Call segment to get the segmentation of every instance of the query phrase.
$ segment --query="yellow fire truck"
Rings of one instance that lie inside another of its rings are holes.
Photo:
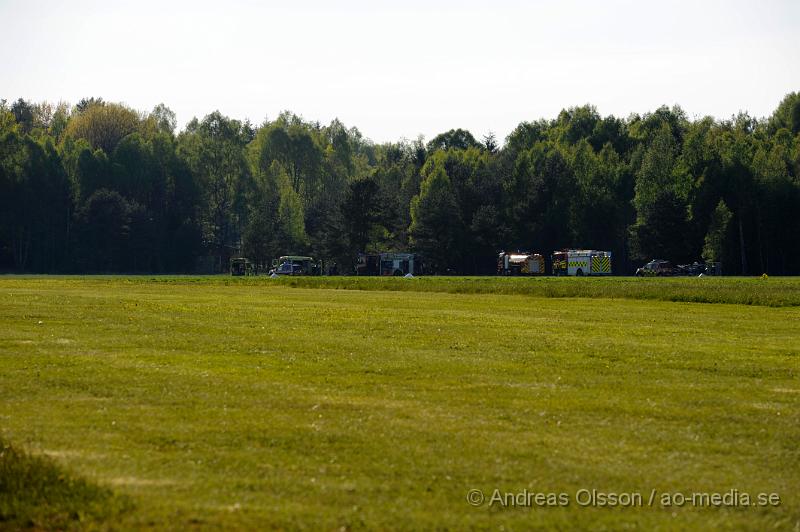
[[[554,252],[552,256],[552,270],[554,275],[561,276],[581,276],[612,275],[612,266],[611,259],[612,255],[610,251],[586,250],[563,250]]]

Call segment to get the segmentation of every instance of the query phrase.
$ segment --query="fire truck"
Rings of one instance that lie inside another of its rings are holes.
[[[554,252],[552,256],[552,270],[554,275],[559,276],[582,276],[611,275],[612,271],[611,262],[612,255],[610,251],[586,250],[579,250],[569,249]]]
[[[543,255],[517,251],[519,252],[502,252],[498,254],[497,269],[498,275],[541,275],[545,273],[545,265]]]

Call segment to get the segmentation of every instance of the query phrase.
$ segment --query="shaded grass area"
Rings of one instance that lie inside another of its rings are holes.
[[[100,487],[72,474],[67,472],[46,457],[29,455],[0,440],[0,529],[15,530],[35,529],[40,530],[93,529],[102,528],[119,518],[121,514],[131,509],[130,500],[115,495],[108,489]]]
[[[294,289],[266,279],[208,278],[72,278],[0,279],[0,427],[4,437],[136,501],[136,511],[120,515],[118,527],[347,530],[504,529],[620,530],[793,529],[800,520],[800,385],[800,309],[619,299],[560,298],[408,291]],[[576,490],[686,492],[779,493],[782,502],[776,507],[720,508],[587,508],[575,506],[552,508],[471,507],[465,499],[469,489],[481,489],[489,496],[495,488],[505,491],[564,492],[574,498]],[[377,279],[378,283],[427,280]]]
[[[389,277],[281,277],[276,279],[265,277],[195,276],[149,276],[103,277],[83,277],[83,279],[113,279],[117,282],[136,284],[162,283],[171,285],[280,286],[300,288],[374,291],[433,292],[441,293],[519,295],[552,298],[593,298],[646,300],[701,303],[717,303],[780,307],[800,306],[800,278],[794,277],[751,278],[715,277],[636,278],[632,277],[557,278],[553,277],[451,277],[427,276],[410,279]],[[26,277],[34,282],[38,279],[51,279],[47,277]],[[64,277],[79,281],[80,277]]]

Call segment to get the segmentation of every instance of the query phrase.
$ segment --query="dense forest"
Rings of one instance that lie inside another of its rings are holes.
[[[593,106],[568,108],[554,119],[522,122],[503,142],[490,134],[480,139],[459,128],[431,138],[377,145],[337,120],[325,126],[288,112],[257,126],[214,112],[176,132],[176,115],[163,104],[146,114],[99,98],[87,98],[74,105],[0,100],[0,272],[224,272],[231,256],[242,255],[263,264],[282,254],[307,254],[338,264],[341,273],[349,273],[359,251],[413,251],[421,253],[430,273],[493,274],[498,250],[524,249],[549,255],[552,250],[573,247],[612,250],[615,273],[629,273],[648,258],[663,258],[678,263],[700,260],[721,261],[725,274],[800,274],[800,153],[800,93],[790,93],[765,120],[741,114],[728,120],[689,119],[680,107],[662,107],[650,113],[622,118],[600,116]]]

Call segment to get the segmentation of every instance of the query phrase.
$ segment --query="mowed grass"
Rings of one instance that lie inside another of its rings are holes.
[[[409,279],[389,277],[289,277],[269,278],[265,276],[251,277],[205,276],[136,276],[123,279],[108,277],[129,284],[143,284],[162,283],[167,285],[184,284],[192,285],[273,286],[370,291],[435,292],[469,294],[523,295],[537,297],[626,299],[710,303],[722,303],[779,307],[800,306],[800,278],[796,277],[670,277],[666,278],[598,277],[579,278],[543,276],[539,277],[514,277],[426,276]],[[66,281],[80,277],[62,277]]]
[[[607,292],[606,298],[576,297],[599,280],[556,280],[575,294],[568,298],[482,293],[472,294],[425,291],[394,291],[379,284],[434,280],[378,280],[376,286],[349,284],[359,290],[298,289],[264,278],[240,280],[217,278],[0,278],[0,436],[20,450],[55,461],[61,469],[131,502],[122,512],[86,514],[79,526],[100,528],[381,529],[656,529],[795,529],[800,521],[800,308],[791,305],[800,281],[783,279],[783,295],[764,294],[774,279],[733,281],[729,293],[751,304],[706,304],[639,299]],[[659,493],[684,492],[778,493],[780,505],[764,507],[647,507],[652,489]],[[572,500],[566,508],[473,507],[466,500],[469,489],[483,490],[488,500],[496,488],[504,492],[566,492]],[[644,508],[580,508],[573,497],[578,489],[643,493]]]
[[[800,278],[789,278],[676,277],[668,278],[603,277],[577,278],[544,276],[540,277],[445,277],[431,276],[412,279],[341,277],[286,277],[273,280],[291,287],[363,290],[442,292],[448,293],[524,295],[536,297],[570,297],[649,300],[756,305],[779,307],[786,306],[800,306]],[[259,283],[259,278],[251,278],[243,282],[254,284]]]
[[[92,527],[100,523],[108,523],[118,520],[120,515],[131,510],[129,502],[125,497],[114,496],[108,488],[103,488],[63,470],[46,457],[29,455],[0,440],[0,527],[14,529],[66,530]]]

